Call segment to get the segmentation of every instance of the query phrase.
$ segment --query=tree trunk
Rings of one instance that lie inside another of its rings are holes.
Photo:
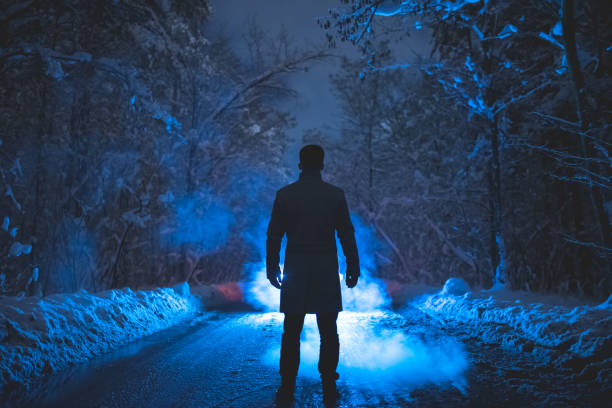
[[[566,55],[567,61],[574,87],[574,92],[576,103],[576,111],[582,132],[579,137],[581,155],[586,159],[596,156],[592,146],[586,142],[583,133],[592,127],[592,116],[587,101],[583,75],[577,53],[576,36],[576,28],[574,16],[574,0],[563,0],[563,7],[562,24]],[[600,246],[608,248],[612,248],[608,216],[603,205],[603,196],[600,188],[592,184],[591,173],[597,171],[589,160],[585,160],[588,180],[588,197],[592,210]],[[606,266],[608,273],[608,280],[612,272],[612,266],[608,260],[606,260]]]
[[[502,200],[501,187],[501,156],[499,140],[499,135],[496,121],[493,125],[493,131],[491,135],[492,157],[491,161],[492,169],[493,188],[491,192],[493,205],[492,213],[493,217],[493,227],[495,234],[495,243],[498,256],[498,261],[496,269],[495,283],[507,285],[507,264],[503,226]]]
[[[506,250],[503,227],[502,193],[501,178],[501,149],[499,137],[499,130],[497,124],[498,118],[492,115],[488,117],[486,135],[491,144],[491,156],[489,160],[487,173],[488,183],[488,196],[490,215],[490,239],[493,280],[493,284],[507,285],[507,263]],[[482,43],[484,57],[483,72],[485,76],[483,80],[487,79],[486,83],[492,83],[491,76],[493,73],[493,63],[490,56],[487,43]],[[484,90],[484,97],[486,106],[493,107],[496,97],[494,89],[489,86]],[[495,17],[492,24],[495,25]]]
[[[492,272],[494,277],[493,284],[506,284],[507,280],[505,243],[503,233],[503,221],[501,191],[501,179],[500,162],[499,141],[497,131],[494,125],[494,130],[490,136],[492,149],[492,153],[487,172],[488,186],[488,194],[490,225],[490,252],[492,267]]]

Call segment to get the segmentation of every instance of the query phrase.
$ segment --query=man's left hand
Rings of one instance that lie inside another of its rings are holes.
[[[281,277],[281,271],[279,266],[277,264],[276,268],[269,269],[267,272],[267,277],[271,284],[278,289],[281,289],[282,280]]]

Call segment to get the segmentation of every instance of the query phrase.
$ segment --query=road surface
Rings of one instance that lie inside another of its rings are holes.
[[[149,336],[98,358],[44,378],[27,390],[13,390],[3,402],[8,407],[253,407],[273,407],[274,393],[279,384],[277,369],[282,323],[281,314],[245,312],[207,312],[195,320]],[[338,407],[496,407],[597,406],[600,401],[589,396],[588,389],[566,383],[562,376],[536,362],[527,354],[479,343],[477,336],[446,327],[415,309],[405,309],[401,312],[354,313],[342,312],[339,319],[341,358],[339,389],[342,396]],[[322,407],[320,384],[316,376],[317,337],[313,319],[307,320],[302,340],[302,364],[297,384],[295,407]]]

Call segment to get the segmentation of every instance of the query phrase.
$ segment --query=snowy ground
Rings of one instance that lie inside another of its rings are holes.
[[[415,308],[407,308],[401,313],[342,313],[340,318],[341,358],[339,388],[342,395],[339,407],[538,407],[605,407],[605,396],[598,387],[574,382],[562,372],[549,367],[528,355],[479,341],[446,328]],[[274,390],[278,386],[277,361],[269,360],[280,340],[282,315],[274,313],[233,313],[207,312],[196,319],[143,338],[84,364],[74,366],[48,377],[25,392],[15,390],[4,403],[10,407],[272,407]],[[295,407],[321,407],[320,381],[313,375],[315,368],[306,332],[304,338],[303,362],[298,381]],[[362,341],[376,344],[378,339],[366,333],[381,334],[380,341],[391,340],[386,349],[364,347]],[[388,360],[389,355],[399,357],[401,364]]]
[[[199,309],[200,302],[190,295],[188,284],[181,284],[173,289],[169,288],[135,292],[128,289],[106,291],[96,294],[81,293],[52,295],[44,298],[34,297],[0,297],[0,321],[2,325],[0,333],[0,388],[28,383],[32,378],[60,370],[71,364],[85,361],[141,337],[169,327],[195,314]]]
[[[612,314],[609,302],[596,306],[571,307],[539,302],[542,298],[507,292],[471,292],[461,285],[450,284],[441,292],[420,297],[397,311],[383,309],[341,313],[338,321],[341,344],[340,373],[341,407],[464,407],[608,407],[612,397],[610,374],[610,321]],[[28,388],[18,386],[5,391],[0,402],[8,406],[52,407],[256,407],[273,407],[273,395],[278,383],[278,350],[282,328],[282,315],[271,312],[247,312],[233,313],[209,311],[88,361],[41,378]],[[316,371],[318,340],[314,318],[308,316],[302,340],[302,360],[295,407],[321,407],[321,393]],[[225,296],[236,295],[234,287],[223,288]],[[362,288],[372,295],[374,280]]]
[[[533,294],[501,290],[481,291],[470,291],[466,284],[459,280],[450,279],[439,293],[422,296],[411,304],[446,326],[471,337],[477,338],[479,342],[497,345],[505,349],[521,353],[549,369],[565,372],[568,381],[593,385],[612,396],[612,296],[599,305],[577,305],[575,300],[559,304],[561,300],[549,297],[547,303]]]
[[[273,395],[279,381],[277,362],[269,360],[280,340],[283,316],[277,313],[230,313],[208,312],[189,323],[183,324],[144,338],[110,353],[46,378],[26,393],[14,391],[6,402],[8,406],[51,407],[172,407],[273,407]],[[464,403],[478,397],[465,392],[468,383],[465,354],[454,339],[433,326],[424,331],[428,317],[415,309],[415,315],[408,318],[392,312],[368,313],[342,313],[339,319],[342,345],[339,386],[343,396],[340,407],[360,407],[403,406],[416,394],[422,406],[437,402]],[[318,379],[313,375],[316,362],[310,349],[310,340],[305,338],[303,358],[298,382],[296,407],[321,407],[322,396]],[[363,347],[361,339],[376,345],[377,339],[390,341],[388,349]],[[313,328],[314,320],[309,318],[306,325]],[[387,358],[397,356],[402,364]],[[367,338],[377,333],[381,335],[376,338]]]

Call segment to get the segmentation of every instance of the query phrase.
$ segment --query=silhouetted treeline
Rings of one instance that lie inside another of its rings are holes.
[[[357,142],[353,173],[369,180],[368,188],[353,190],[354,198],[368,221],[373,223],[394,254],[384,269],[387,275],[440,283],[449,276],[462,276],[470,282],[488,286],[495,282],[515,288],[607,297],[612,290],[612,243],[609,226],[612,211],[611,124],[612,9],[609,1],[579,2],[560,0],[549,2],[513,1],[482,2],[462,1],[444,3],[428,1],[341,0],[319,24],[328,32],[331,46],[340,41],[353,42],[367,57],[362,65],[350,66],[336,80],[346,117],[345,139]],[[409,33],[424,29],[432,35],[432,55],[419,60],[405,61],[392,58],[387,41],[397,50],[403,44],[410,48]]]
[[[262,260],[261,247],[275,189],[289,181],[285,152],[292,116],[281,109],[279,99],[291,95],[282,78],[327,55],[294,51],[286,36],[271,38],[253,24],[247,37],[248,55],[239,59],[222,36],[207,31],[214,17],[206,1],[145,0],[31,0],[2,5],[0,12],[0,111],[3,127],[0,149],[0,173],[2,177],[0,294],[35,294],[129,286],[217,282],[243,279],[244,264]],[[410,2],[341,0],[322,25],[330,34],[329,41],[351,40],[364,50],[365,59],[345,62],[332,80],[344,112],[339,140],[320,131],[314,123],[304,142],[320,141],[327,150],[325,178],[345,188],[351,209],[376,231],[380,244],[374,251],[380,276],[400,281],[439,284],[451,276],[459,276],[476,285],[508,284],[511,288],[605,297],[612,291],[610,219],[612,208],[610,75],[612,34],[612,13],[608,2],[457,1],[451,9],[426,0]],[[431,32],[433,54],[405,64],[393,54],[413,29]],[[395,17],[371,16],[380,11]]]
[[[286,178],[282,160],[285,147],[285,132],[294,119],[272,106],[275,99],[288,93],[278,76],[301,69],[306,62],[318,58],[317,54],[288,53],[289,47],[273,47],[269,44],[251,44],[260,54],[269,47],[278,51],[252,64],[235,56],[222,36],[210,37],[206,32],[211,16],[206,0],[171,1],[117,0],[97,1],[44,0],[3,3],[1,12],[0,99],[3,126],[0,168],[5,195],[1,205],[3,260],[0,273],[1,293],[45,294],[59,291],[98,290],[110,287],[170,284],[177,281],[208,282],[240,279],[244,263],[257,257],[248,237],[261,212],[273,199],[273,188]]]

